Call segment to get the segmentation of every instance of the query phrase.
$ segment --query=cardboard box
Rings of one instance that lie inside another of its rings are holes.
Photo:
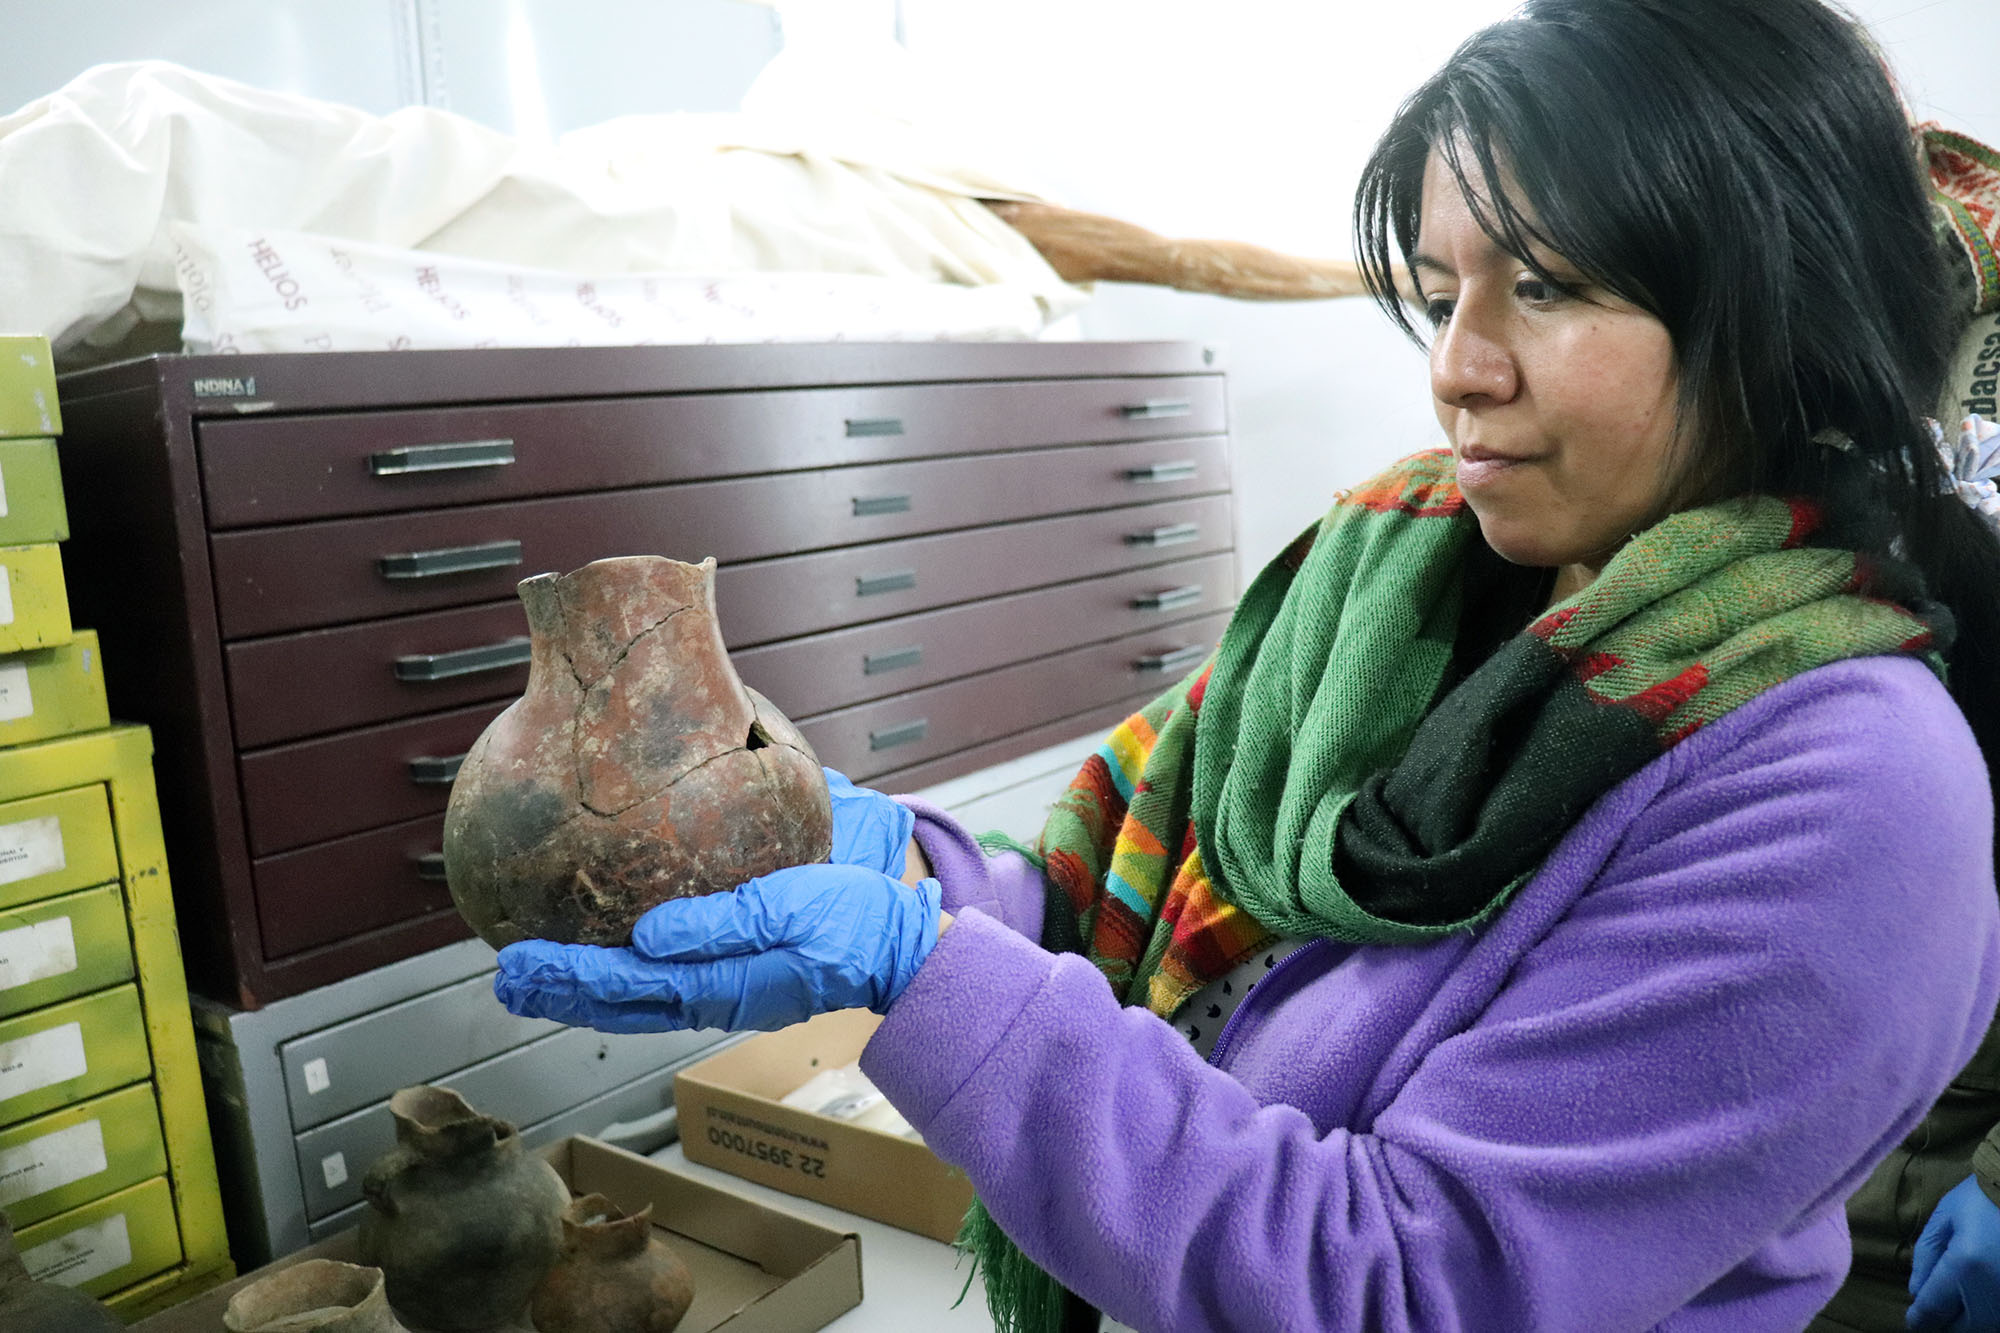
[[[0,438],[54,436],[62,432],[51,349],[47,339],[40,335],[0,335]]]
[[[695,1281],[695,1300],[676,1333],[811,1333],[861,1304],[860,1237],[837,1231],[702,1182],[647,1159],[586,1137],[571,1137],[542,1150],[576,1194],[601,1193],[628,1213],[651,1203],[654,1223],[687,1263]],[[227,1299],[244,1286],[305,1258],[328,1258],[358,1263],[357,1233],[350,1230],[133,1325],[144,1333],[218,1333]]]
[[[0,653],[16,653],[68,643],[73,634],[59,545],[52,543],[0,547]]]
[[[855,1062],[881,1019],[863,1009],[823,1014],[795,1027],[753,1037],[677,1074],[674,1093],[685,1157],[762,1184],[946,1242],[954,1240],[973,1196],[969,1180],[916,1141],[781,1105],[781,1099],[819,1072]]]
[[[24,440],[0,440],[0,545],[65,541],[69,535],[56,441],[52,439],[28,439]]]
[[[95,630],[79,629],[68,643],[0,657],[0,748],[101,729],[110,723],[102,661]]]

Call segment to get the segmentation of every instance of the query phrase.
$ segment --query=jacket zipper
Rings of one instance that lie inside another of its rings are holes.
[[[1234,1035],[1246,1012],[1252,1007],[1250,994],[1246,994],[1226,1023],[1210,1052],[1209,1063],[1219,1068],[1232,1043]],[[1268,987],[1270,983],[1303,957],[1321,950],[1329,941],[1323,937],[1310,941],[1280,961],[1257,982]]]

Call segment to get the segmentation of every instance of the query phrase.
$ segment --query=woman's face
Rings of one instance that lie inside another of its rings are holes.
[[[1490,546],[1514,564],[1563,568],[1559,589],[1586,583],[1626,539],[1661,516],[1673,478],[1668,466],[1675,435],[1677,374],[1669,332],[1655,317],[1580,281],[1585,300],[1555,290],[1483,232],[1443,157],[1432,151],[1423,184],[1420,230],[1412,263],[1435,333],[1430,360],[1436,411],[1456,453],[1458,482]],[[1574,273],[1559,255],[1537,255],[1549,270],[1568,281]]]

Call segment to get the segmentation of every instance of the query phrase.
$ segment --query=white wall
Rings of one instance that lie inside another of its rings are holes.
[[[1175,234],[1245,240],[1299,253],[1345,256],[1352,252],[1348,214],[1358,170],[1394,108],[1472,30],[1509,12],[1512,0],[1400,0],[1387,4],[1182,0],[903,0],[905,41],[918,56],[942,66],[995,135],[1012,138],[1064,202]],[[1438,442],[1422,357],[1363,300],[1306,305],[1254,304],[1107,284],[1081,317],[1087,337],[1215,339],[1228,347],[1236,446],[1240,561],[1246,577],[1323,510],[1333,490],[1397,456]],[[1966,52],[2000,52],[2000,4],[1993,0],[1854,0],[1853,11],[1877,31],[1919,112],[2000,145],[2000,77],[1967,71]]]

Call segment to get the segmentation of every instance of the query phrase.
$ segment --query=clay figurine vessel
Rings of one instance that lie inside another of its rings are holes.
[[[513,1125],[478,1113],[453,1091],[424,1086],[401,1089],[389,1099],[399,1144],[368,1167],[362,1189],[369,1207],[361,1216],[358,1240],[362,1262],[382,1268],[389,1302],[409,1324],[440,1330],[479,1330],[501,1324],[519,1313],[558,1256],[562,1236],[560,1220],[570,1192],[552,1166],[524,1148]]]
[[[383,1276],[380,1269],[321,1259],[302,1261],[249,1285],[232,1296],[222,1316],[227,1333],[407,1333],[389,1306]]]
[[[574,1201],[563,1215],[563,1252],[532,1298],[531,1308],[537,1333],[671,1333],[687,1312],[693,1297],[693,1279],[684,1261],[653,1231],[650,1204],[629,1216],[601,1195],[591,1194]]]
[[[635,919],[664,900],[727,890],[781,867],[823,860],[831,848],[831,801],[816,755],[784,715],[739,680],[725,651],[714,608],[714,560],[691,565],[655,555],[600,560],[567,575],[542,574],[518,584],[531,630],[532,652],[526,694],[487,726],[462,763],[450,797],[443,844],[448,883],[459,912],[496,949],[525,937],[602,945],[627,945]]]
[[[4,1214],[0,1214],[0,1333],[122,1333],[126,1325],[101,1304],[84,1293],[52,1283],[39,1283],[31,1279],[15,1245],[13,1232]]]

